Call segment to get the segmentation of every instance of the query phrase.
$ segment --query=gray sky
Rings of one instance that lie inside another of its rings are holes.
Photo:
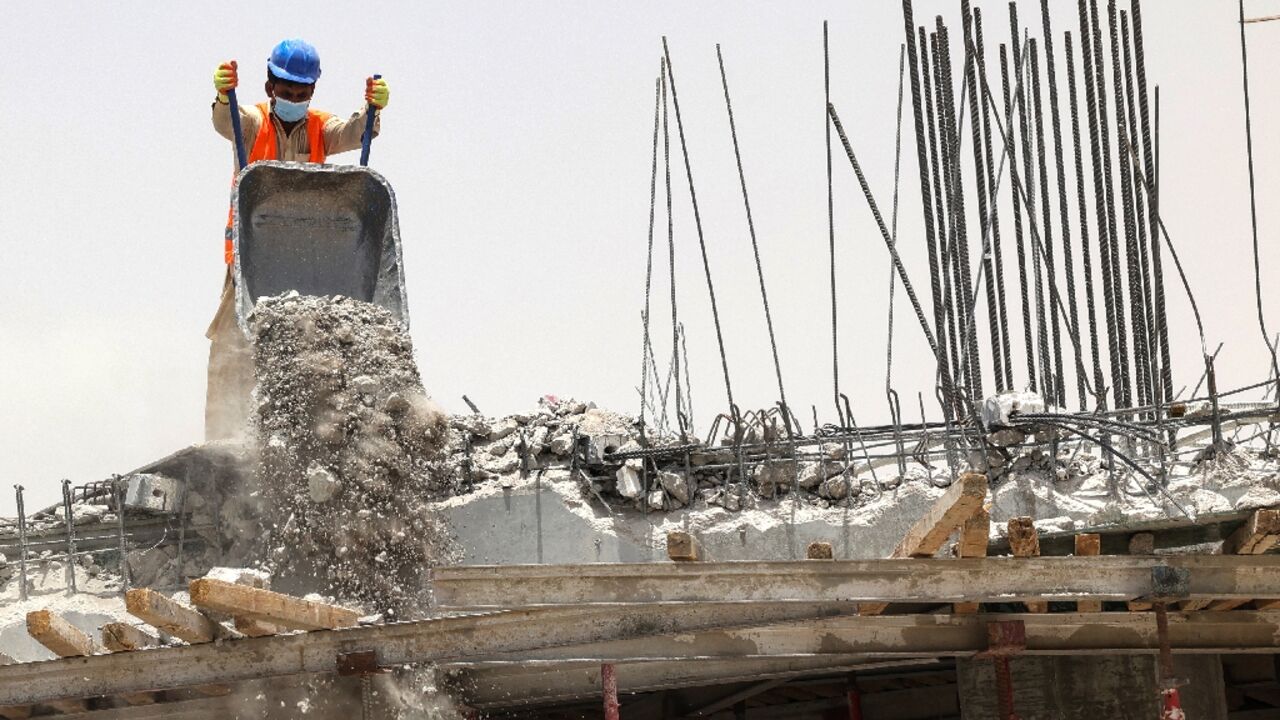
[[[244,3],[46,2],[8,5],[0,36],[0,120],[8,171],[0,175],[0,222],[8,281],[0,319],[0,480],[0,514],[13,514],[12,482],[26,484],[30,508],[55,501],[60,477],[81,483],[130,469],[201,438],[209,323],[222,279],[221,247],[231,166],[228,145],[210,128],[211,72],[223,58],[240,60],[243,102],[259,102],[266,55],[282,36],[304,36],[320,49],[324,71],[313,105],[344,114],[359,107],[365,75],[383,72],[393,91],[371,162],[397,190],[416,353],[428,388],[446,408],[460,412],[465,392],[489,415],[528,409],[542,393],[570,395],[631,412],[637,405],[654,84],[663,33],[669,36],[737,401],[744,408],[767,406],[777,398],[715,59],[715,42],[722,42],[789,398],[807,424],[811,402],[830,421],[831,372],[820,22],[831,20],[833,98],[886,215],[892,202],[895,93],[902,27],[899,3],[562,2]],[[1149,76],[1162,87],[1162,211],[1203,310],[1210,347],[1226,341],[1219,367],[1224,389],[1263,378],[1266,359],[1254,311],[1236,9],[1234,2],[1149,1],[1144,5]],[[842,156],[836,156],[843,385],[862,421],[882,420],[888,256]],[[699,431],[726,402],[681,164],[673,157],[681,317],[687,325]],[[1280,213],[1269,200],[1280,190],[1280,94],[1269,79],[1280,62],[1280,23],[1250,26],[1264,285],[1274,283]],[[933,383],[933,365],[903,294],[899,291],[894,380],[908,419],[917,420],[915,393]],[[909,104],[904,118],[900,240],[913,280],[928,295]],[[1168,274],[1176,384],[1196,384],[1199,348],[1184,295]],[[995,43],[1009,38],[1005,3],[976,2],[985,14],[989,66],[998,67]],[[918,24],[941,12],[958,36],[958,2],[918,2]],[[669,338],[667,287],[655,280],[654,336]],[[1076,29],[1074,3],[1054,0],[1055,33]],[[1248,15],[1280,14],[1280,1],[1248,0]],[[1040,35],[1037,5],[1023,1],[1020,19]],[[1280,332],[1280,315],[1269,293],[1270,328]]]

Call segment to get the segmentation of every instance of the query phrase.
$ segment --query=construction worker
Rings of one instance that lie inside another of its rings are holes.
[[[386,106],[390,94],[385,79],[366,79],[365,106],[346,119],[308,107],[321,73],[319,55],[313,46],[300,39],[286,39],[275,46],[268,61],[265,88],[269,101],[249,106],[239,105],[239,113],[248,164],[264,159],[323,163],[331,155],[360,148],[369,105],[376,108],[373,135],[378,135],[380,110]],[[255,382],[251,351],[236,322],[231,214],[225,230],[224,260],[227,265],[220,304],[206,335],[211,340],[205,418],[205,440],[236,438],[244,433],[250,409],[250,396]],[[213,127],[225,138],[234,142],[228,92],[238,87],[237,61],[220,63],[214,74],[215,100],[212,106]],[[235,159],[235,171],[241,170]]]

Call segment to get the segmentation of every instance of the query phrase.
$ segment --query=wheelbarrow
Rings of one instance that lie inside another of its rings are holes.
[[[390,311],[406,328],[409,324],[395,199],[391,187],[380,174],[366,167],[268,161],[253,163],[240,173],[232,196],[234,263],[237,319],[247,334],[249,320],[258,299],[296,291],[303,295],[341,295],[378,305]]]
[[[360,166],[264,161],[245,166],[238,114],[233,98],[231,112],[241,166],[232,194],[232,231],[237,321],[246,334],[257,300],[292,292],[316,296],[341,295],[382,306],[407,328],[409,319],[395,197],[391,187],[380,174],[366,167],[372,130],[372,107],[366,129]]]

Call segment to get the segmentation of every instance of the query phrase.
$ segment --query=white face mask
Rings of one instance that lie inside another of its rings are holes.
[[[286,122],[295,122],[303,119],[306,115],[310,100],[301,102],[293,102],[277,97],[274,103],[274,112],[281,121]]]

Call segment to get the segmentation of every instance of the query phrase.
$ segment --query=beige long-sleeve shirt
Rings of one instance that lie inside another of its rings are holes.
[[[363,108],[345,120],[335,115],[325,123],[323,133],[326,155],[331,156],[335,154],[360,148],[365,124],[367,108]],[[310,156],[310,145],[305,122],[298,122],[290,132],[286,133],[282,124],[272,112],[267,114],[275,129],[279,159],[286,161],[307,161]],[[264,119],[256,105],[238,105],[242,131],[247,152],[251,151],[260,126]],[[232,141],[233,166],[238,172],[239,168],[235,150],[229,103],[218,102],[215,98],[212,108],[212,120],[215,130],[225,138]],[[380,113],[375,113],[373,132],[375,138],[380,132]]]

